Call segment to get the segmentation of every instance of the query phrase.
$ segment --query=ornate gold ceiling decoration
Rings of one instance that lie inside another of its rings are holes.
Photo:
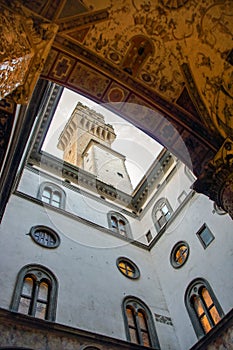
[[[166,7],[170,9],[177,9],[185,5],[189,0],[161,0],[161,4]]]

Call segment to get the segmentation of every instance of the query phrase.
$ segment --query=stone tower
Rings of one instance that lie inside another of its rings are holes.
[[[116,136],[113,128],[110,124],[106,124],[104,120],[104,116],[79,102],[78,102],[70,118],[60,136],[57,147],[64,152],[63,157],[64,160],[89,172],[97,176],[98,179],[117,188],[127,193],[131,193],[133,189],[125,164],[125,156],[111,149],[111,143],[115,140]]]

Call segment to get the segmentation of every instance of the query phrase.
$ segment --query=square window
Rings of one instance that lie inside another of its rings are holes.
[[[149,244],[152,239],[152,236],[151,231],[148,231],[148,234],[147,232],[146,237]]]
[[[205,248],[213,241],[215,237],[214,236],[210,230],[205,223],[197,233],[197,235],[203,246]]]

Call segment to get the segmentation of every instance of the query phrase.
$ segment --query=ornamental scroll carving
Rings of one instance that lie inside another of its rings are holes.
[[[1,28],[0,35],[0,58],[1,62],[0,73],[0,99],[13,92],[12,96],[16,103],[23,104],[28,103],[29,100],[48,54],[58,28],[58,25],[46,21],[40,18],[27,9],[22,6],[16,1],[12,1],[10,5],[10,9],[0,3],[0,24]]]
[[[205,170],[199,177],[197,181],[194,183],[193,187],[195,191],[202,193],[206,195],[211,199],[220,207],[229,213],[229,214],[233,220],[233,142],[229,138],[225,140],[222,146],[219,150],[214,158],[206,165]]]

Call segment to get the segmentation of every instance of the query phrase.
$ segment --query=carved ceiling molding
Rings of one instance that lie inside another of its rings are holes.
[[[21,104],[25,104],[29,101],[41,72],[55,36],[58,29],[57,25],[49,22],[42,19],[20,4],[16,1],[11,1],[11,10],[0,4],[1,13],[0,18],[3,30],[1,33],[2,50],[3,52],[0,73],[1,71],[1,84],[0,99],[13,92],[12,96],[16,103]]]
[[[64,35],[64,33],[68,33],[77,29],[79,30],[84,28],[89,27],[103,21],[105,21],[109,19],[109,14],[106,8],[102,10],[100,10],[86,13],[59,19],[56,20],[56,22],[59,26],[59,34],[61,31]]]
[[[217,135],[218,134],[218,130],[216,130],[216,128],[212,119],[211,118],[207,109],[199,92],[196,84],[191,70],[189,64],[185,63],[184,62],[181,66],[182,71],[185,78],[187,89],[188,87],[189,94],[202,121],[206,126],[212,133]]]

